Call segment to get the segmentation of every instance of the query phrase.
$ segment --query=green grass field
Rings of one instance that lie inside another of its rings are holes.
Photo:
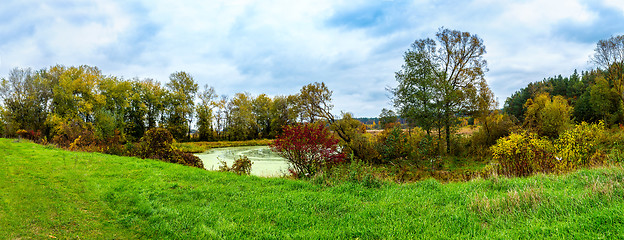
[[[404,185],[386,183],[378,188],[368,188],[356,182],[348,182],[330,187],[303,181],[275,178],[270,179],[209,171],[151,160],[113,156],[96,153],[70,152],[31,143],[16,143],[10,139],[0,139],[0,239],[270,239],[544,239],[577,238],[581,239],[624,238],[624,171],[620,166],[580,171],[560,176],[537,176],[519,179],[497,178],[459,183],[441,184],[433,179]]]

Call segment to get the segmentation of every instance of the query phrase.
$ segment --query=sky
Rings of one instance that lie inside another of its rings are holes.
[[[89,65],[98,67],[104,74],[127,78],[150,78],[166,83],[171,73],[183,71],[191,74],[200,86],[213,86],[218,94],[232,96],[236,93],[247,92],[255,96],[262,93],[272,96],[295,94],[306,84],[323,81],[333,92],[334,113],[351,112],[357,117],[377,117],[383,108],[393,109],[388,89],[397,86],[394,74],[402,68],[403,54],[415,40],[434,37],[440,27],[473,33],[483,39],[487,52],[484,56],[488,63],[488,71],[485,76],[501,107],[507,97],[529,83],[557,75],[570,76],[575,69],[582,72],[596,67],[589,61],[598,40],[624,34],[624,0],[467,0],[463,1],[431,0],[404,1],[400,0],[345,1],[335,0],[193,1],[50,0],[46,1],[22,0],[4,0],[0,6],[0,77],[7,77],[10,70],[17,67],[39,69],[59,64],[67,66]]]

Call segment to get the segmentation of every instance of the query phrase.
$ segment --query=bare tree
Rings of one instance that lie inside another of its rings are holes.
[[[618,36],[613,36],[609,39],[601,40],[597,43],[592,61],[605,72],[605,77],[608,81],[613,83],[617,92],[618,92],[620,98],[624,101],[624,35],[620,35]]]

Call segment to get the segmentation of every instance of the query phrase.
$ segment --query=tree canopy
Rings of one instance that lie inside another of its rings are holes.
[[[402,117],[414,122],[428,131],[433,127],[444,128],[446,140],[447,153],[451,151],[450,136],[452,128],[455,124],[456,118],[460,115],[471,115],[474,111],[474,96],[480,96],[479,91],[484,91],[487,86],[483,75],[487,70],[487,63],[483,57],[486,52],[483,40],[476,35],[466,32],[441,28],[436,35],[435,39],[428,38],[416,40],[404,56],[405,63],[395,75],[399,85],[391,90],[394,95],[393,101]]]

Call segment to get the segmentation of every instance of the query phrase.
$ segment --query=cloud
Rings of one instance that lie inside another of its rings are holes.
[[[258,2],[245,0],[172,2],[168,1],[43,1],[4,1],[0,8],[0,76],[6,76],[12,67],[31,67],[37,69],[57,64],[98,66],[106,74],[127,77],[153,78],[166,83],[171,72],[186,71],[192,74],[200,85],[212,85],[219,94],[231,95],[240,91],[255,94],[283,95],[296,93],[305,84],[324,81],[334,92],[335,110],[352,112],[357,116],[377,116],[382,108],[392,108],[385,89],[397,85],[393,75],[402,65],[402,55],[414,40],[433,36],[440,26],[478,34],[485,42],[490,71],[485,75],[494,92],[501,102],[508,96],[528,83],[559,74],[568,75],[575,69],[584,70],[591,67],[587,62],[597,40],[624,33],[624,6],[617,0],[592,1],[586,0],[523,1],[493,0],[454,1],[446,0],[412,1],[334,1],[330,0],[304,1],[275,0]]]

